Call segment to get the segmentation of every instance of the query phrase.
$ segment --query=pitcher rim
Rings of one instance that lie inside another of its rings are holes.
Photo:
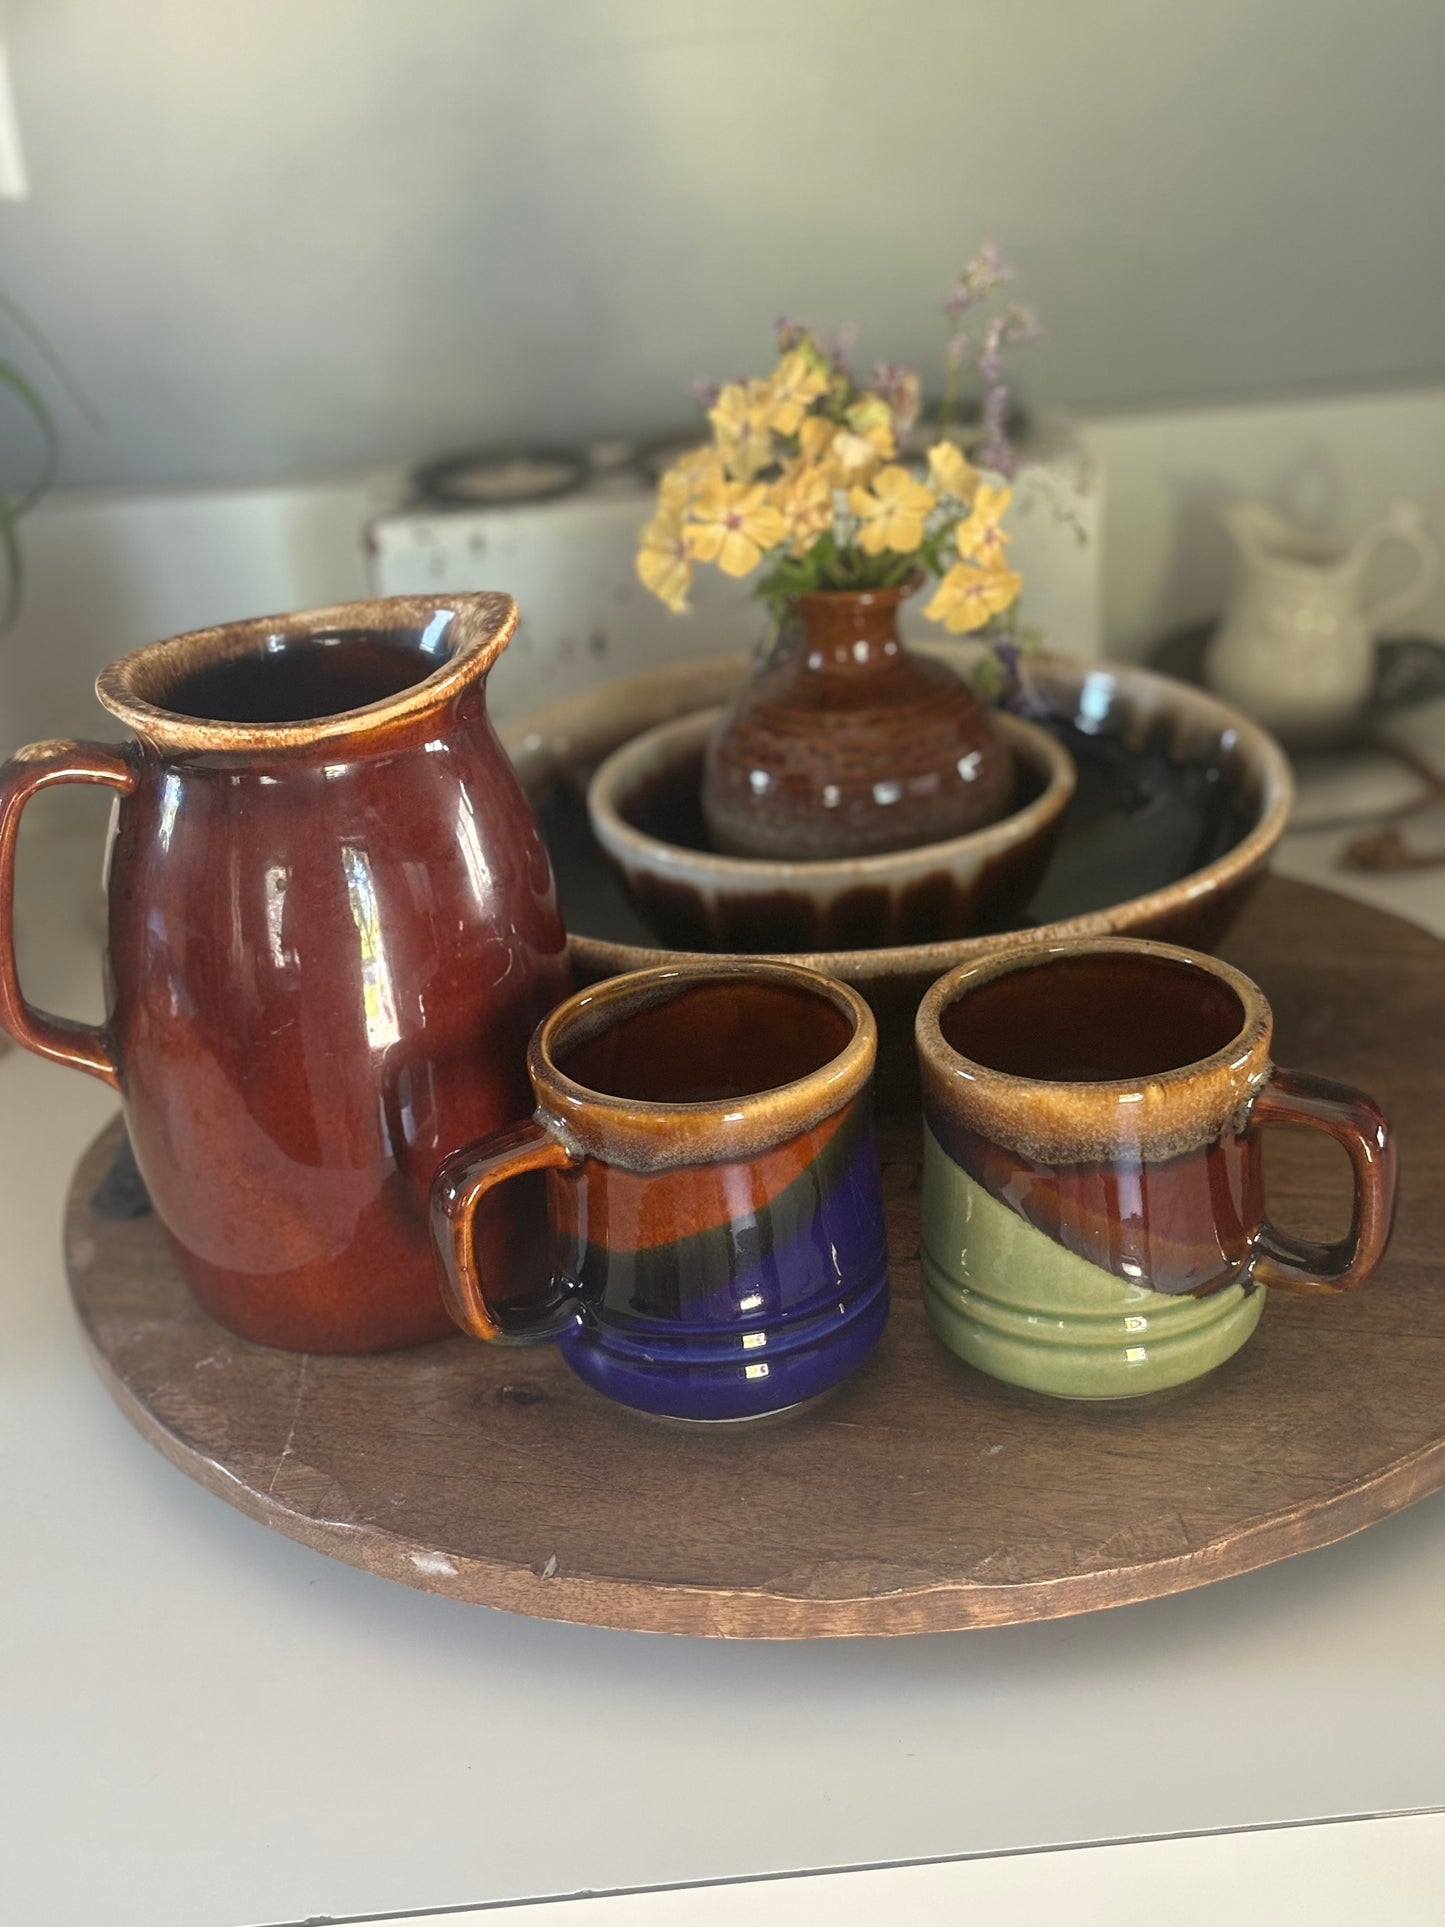
[[[518,617],[515,599],[502,592],[485,591],[459,594],[370,598],[314,609],[250,618],[190,631],[131,650],[101,672],[95,686],[99,702],[143,740],[169,751],[234,753],[304,750],[328,741],[349,740],[438,711],[488,672],[515,632]],[[265,653],[271,643],[334,630],[425,629],[444,614],[457,626],[457,644],[429,675],[394,693],[364,705],[300,721],[232,722],[187,715],[155,699],[165,683],[212,665]]]

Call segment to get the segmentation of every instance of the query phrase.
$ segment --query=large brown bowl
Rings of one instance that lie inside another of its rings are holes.
[[[1288,760],[1269,733],[1205,692],[1135,667],[1040,656],[1030,663],[1030,684],[1078,765],[1079,781],[1054,856],[1019,929],[941,942],[814,951],[785,957],[856,986],[872,1005],[880,1025],[879,1089],[894,1096],[913,1082],[912,1019],[925,988],[954,965],[1006,944],[1123,933],[1161,938],[1209,951],[1224,934],[1252,884],[1263,874],[1288,818],[1293,788]],[[694,954],[669,949],[650,933],[631,907],[588,826],[584,796],[593,771],[618,745],[670,718],[731,700],[750,670],[746,656],[730,654],[620,680],[521,717],[503,729],[503,739],[539,815],[557,872],[575,976],[580,983]],[[968,674],[983,652],[975,642],[920,643]]]

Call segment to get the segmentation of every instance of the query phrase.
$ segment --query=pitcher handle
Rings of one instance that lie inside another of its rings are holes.
[[[1375,632],[1417,606],[1433,587],[1439,572],[1439,554],[1437,546],[1425,530],[1419,510],[1412,503],[1399,502],[1392,505],[1386,520],[1375,533],[1370,561],[1390,542],[1401,543],[1415,555],[1416,567],[1410,580],[1362,609],[1362,617],[1368,629]]]
[[[0,770],[0,1025],[16,1043],[40,1056],[85,1071],[119,1090],[119,1070],[106,1029],[50,1014],[28,1003],[19,984],[14,938],[15,860],[20,819],[26,802],[40,790],[61,783],[94,783],[109,786],[124,795],[133,794],[137,781],[134,766],[122,752],[98,743],[50,740],[23,748]]]

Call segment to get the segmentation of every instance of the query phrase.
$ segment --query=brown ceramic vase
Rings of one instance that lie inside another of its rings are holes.
[[[751,678],[707,750],[703,776],[703,811],[714,847],[733,856],[802,861],[868,856],[957,838],[996,820],[1011,808],[1014,784],[1012,757],[986,707],[952,669],[934,658],[911,655],[897,634],[898,607],[917,583],[887,589],[807,594],[796,599],[800,639],[784,660]]]
[[[124,747],[51,741],[22,750],[0,774],[0,1023],[18,1043],[118,1088],[138,1163],[179,1262],[203,1307],[240,1336],[298,1350],[360,1353],[417,1343],[452,1330],[435,1276],[428,1230],[429,1184],[444,1154],[514,1116],[527,1100],[526,1041],[537,1019],[569,989],[564,942],[549,863],[527,801],[486,717],[485,678],[517,623],[508,596],[396,599],[229,625],[155,644],[120,660],[98,680],[100,701],[134,733]],[[102,783],[118,793],[108,870],[107,1022],[97,1029],[52,1016],[27,1003],[18,982],[11,931],[16,836],[23,806],[38,789],[69,782]],[[497,1201],[477,1229],[500,1273],[525,1262],[525,1225]]]

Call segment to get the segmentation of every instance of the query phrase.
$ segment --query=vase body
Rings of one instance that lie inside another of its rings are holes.
[[[897,609],[912,585],[887,590],[819,593],[798,598],[799,642],[786,658],[751,679],[706,750],[702,807],[715,848],[739,856],[808,861],[864,856],[943,841],[980,828],[1010,810],[1014,787],[1012,758],[987,709],[954,671],[933,658],[912,655],[897,636]]]
[[[101,699],[135,731],[110,781],[120,789],[108,861],[107,1021],[88,1056],[67,1054],[50,1019],[20,1039],[117,1084],[138,1165],[187,1279],[205,1309],[239,1336],[304,1351],[363,1352],[408,1345],[450,1332],[428,1242],[428,1187],[442,1156],[528,1106],[525,1047],[534,1024],[570,987],[549,861],[524,794],[486,718],[485,673],[516,623],[509,597],[396,600],[203,632],[136,652],[101,677]],[[504,1205],[479,1226],[500,1276],[524,1263],[532,1231]]]
[[[1438,557],[1415,508],[1401,502],[1347,548],[1324,548],[1260,503],[1240,501],[1224,510],[1224,520],[1237,549],[1238,571],[1233,599],[1208,648],[1205,667],[1210,686],[1289,742],[1305,747],[1328,744],[1348,734],[1364,712],[1374,683],[1378,629],[1418,604],[1436,578]],[[1389,543],[1411,551],[1411,579],[1385,596],[1367,596],[1363,581],[1376,553]]]

